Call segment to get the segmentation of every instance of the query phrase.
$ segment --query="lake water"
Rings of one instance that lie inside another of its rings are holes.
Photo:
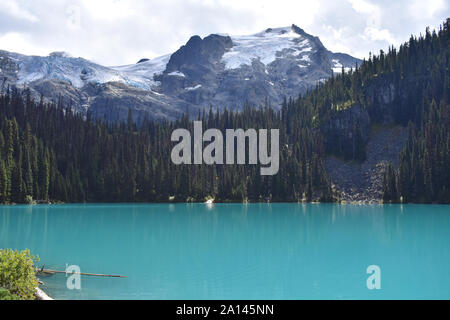
[[[125,279],[113,278],[81,277],[81,290],[66,289],[66,276],[62,274],[44,278],[44,290],[56,299],[450,299],[450,205],[390,205],[282,204],[160,204],[131,205],[98,204],[92,205],[0,206],[0,248],[30,249],[33,254],[38,254],[46,268],[64,270],[67,264],[80,266],[82,272],[127,275]],[[366,268],[375,264],[381,268],[381,290],[368,290]]]

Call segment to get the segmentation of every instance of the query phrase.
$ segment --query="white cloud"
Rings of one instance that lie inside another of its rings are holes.
[[[127,1],[113,0],[82,0],[80,5],[93,18],[98,21],[106,21],[110,22],[120,20],[131,19],[139,14],[139,11],[137,11],[135,6],[131,3]]]
[[[446,1],[442,0],[429,0],[425,1],[421,0],[416,0],[412,1],[410,6],[408,10],[410,14],[414,19],[421,20],[432,18],[435,15],[441,11],[447,10],[448,8]]]
[[[44,48],[31,44],[33,42],[29,40],[30,35],[14,32],[10,32],[0,36],[0,49],[20,53],[26,52],[31,53],[35,55],[46,55],[49,53],[48,48]]]
[[[12,16],[16,18],[26,20],[32,22],[37,22],[38,18],[27,10],[22,7],[21,7],[19,3],[15,1],[3,1],[1,2],[0,3],[0,12],[7,12]]]
[[[370,40],[374,41],[378,41],[379,40],[388,42],[389,44],[393,44],[398,43],[387,29],[378,29],[374,27],[367,27],[365,30],[365,34],[369,36]]]
[[[381,10],[379,6],[375,5],[364,0],[349,0],[353,8],[356,12],[357,13],[365,14],[367,17],[367,26],[372,27],[378,28],[380,26],[381,22]]]

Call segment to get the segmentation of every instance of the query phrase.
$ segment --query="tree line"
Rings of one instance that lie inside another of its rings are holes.
[[[331,201],[331,188],[323,166],[324,151],[320,133],[307,127],[288,137],[285,129],[280,130],[280,170],[276,176],[260,176],[259,165],[174,165],[170,159],[171,151],[175,143],[170,141],[171,133],[178,128],[193,130],[191,119],[185,116],[176,122],[144,120],[138,128],[132,120],[131,110],[128,121],[120,123],[108,123],[74,112],[60,104],[39,102],[35,103],[28,92],[24,94],[16,90],[10,90],[0,97],[0,116],[2,120],[0,134],[0,202],[5,203],[23,203],[32,199],[71,202],[121,202],[186,201],[202,201],[207,197],[213,197],[218,201],[292,201],[300,199],[312,200],[312,198]],[[267,107],[262,109],[247,108],[241,112],[228,111],[203,113],[196,119],[203,122],[204,128],[217,128],[224,132],[228,128],[283,128],[281,113]]]

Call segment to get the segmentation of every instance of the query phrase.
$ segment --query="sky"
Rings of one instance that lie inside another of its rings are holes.
[[[0,49],[30,55],[46,55],[55,51],[65,51],[76,57],[82,57],[107,66],[131,64],[142,58],[152,58],[173,52],[186,43],[192,35],[206,36],[213,33],[224,33],[232,35],[252,34],[269,28],[289,26],[295,24],[314,36],[318,36],[330,51],[347,53],[359,58],[368,57],[369,53],[387,49],[391,45],[398,46],[409,39],[410,35],[424,33],[426,27],[437,28],[450,14],[450,0],[322,0],[200,0],[0,0]]]

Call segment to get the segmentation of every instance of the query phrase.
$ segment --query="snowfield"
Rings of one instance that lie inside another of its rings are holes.
[[[270,29],[253,35],[245,36],[231,36],[234,47],[223,55],[222,60],[225,64],[225,69],[234,69],[238,68],[242,65],[251,65],[253,60],[256,59],[267,65],[275,61],[282,51],[286,49],[291,49],[288,54],[297,57],[312,51],[309,41],[305,39],[299,34],[293,31],[291,27]],[[306,54],[302,57],[306,59]]]
[[[19,70],[17,74],[18,79],[17,84],[21,86],[25,86],[31,82],[42,79],[52,79],[65,81],[77,88],[81,88],[89,83],[97,83],[101,84],[109,82],[121,82],[140,89],[150,90],[159,83],[154,80],[154,75],[164,72],[171,55],[163,56],[141,63],[131,65],[112,67],[105,67],[81,58],[76,58],[65,52],[55,52],[46,57],[36,56],[27,56],[15,53],[7,53],[8,58],[17,63]]]
[[[18,62],[19,71],[17,84],[22,85],[26,85],[31,82],[42,79],[54,79],[66,81],[75,87],[80,88],[90,82],[102,83],[115,81],[124,82],[128,81],[127,76],[117,71],[91,62],[82,58],[75,58],[66,53],[56,52],[46,57],[34,56],[27,56],[13,53],[9,53],[8,56],[11,60]]]
[[[164,72],[169,61],[171,55],[167,54],[147,61],[135,64],[123,66],[111,67],[111,69],[121,72],[128,80],[127,84],[137,87],[146,89],[151,90],[152,87],[159,85],[159,83],[153,79],[156,74],[160,74]]]

